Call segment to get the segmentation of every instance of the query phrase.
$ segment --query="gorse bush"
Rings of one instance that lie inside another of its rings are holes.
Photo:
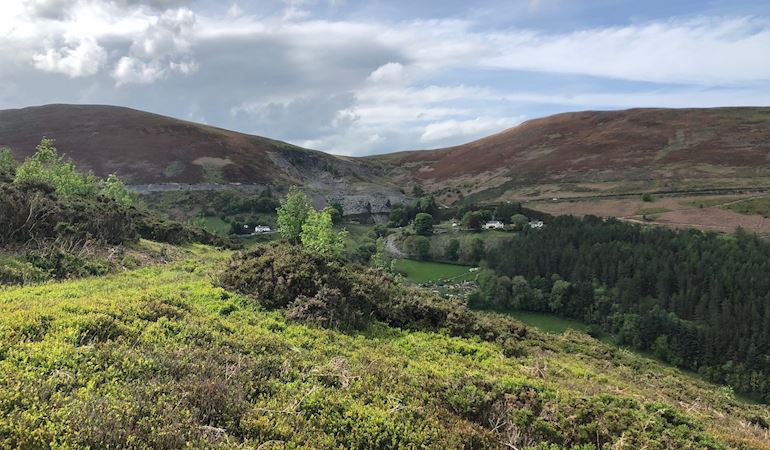
[[[512,355],[517,352],[515,340],[526,334],[526,329],[520,324],[505,316],[482,316],[472,312],[460,302],[446,300],[425,291],[403,285],[383,270],[344,263],[341,259],[323,256],[302,247],[285,244],[275,244],[262,246],[235,256],[218,279],[220,285],[248,296],[258,303],[269,308],[285,309],[290,317],[340,329],[361,329],[375,319],[401,328],[434,330],[446,329],[450,334],[460,336],[477,336],[484,340],[501,342]]]
[[[111,244],[120,244],[137,240],[139,235],[134,226],[135,211],[104,197],[94,199],[78,198],[64,198],[49,185],[37,183],[0,184],[0,246],[14,243],[23,244],[33,241],[40,242],[51,239],[64,238],[74,241],[96,240]]]

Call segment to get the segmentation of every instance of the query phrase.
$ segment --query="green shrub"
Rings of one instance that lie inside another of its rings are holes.
[[[285,309],[290,318],[307,321],[328,327],[346,329],[362,329],[373,318],[401,328],[435,330],[444,329],[455,336],[478,336],[485,340],[501,343],[508,354],[515,354],[519,352],[516,340],[526,334],[526,329],[514,320],[504,316],[475,314],[459,301],[446,300],[424,290],[403,285],[383,270],[347,264],[337,259],[325,258],[300,247],[284,244],[274,244],[259,247],[233,257],[227,268],[220,276],[218,281],[221,286],[249,296],[252,300],[266,307]]]
[[[15,284],[22,285],[43,282],[50,278],[49,272],[29,262],[20,260],[15,258],[0,258],[0,285],[13,285]]]

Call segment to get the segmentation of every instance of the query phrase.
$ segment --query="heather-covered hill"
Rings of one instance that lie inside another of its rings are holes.
[[[331,185],[337,181],[356,182],[376,179],[378,175],[360,163],[263,137],[254,136],[122,107],[94,105],[48,105],[42,106],[0,111],[0,146],[10,147],[19,161],[33,152],[43,136],[55,139],[59,149],[66,154],[80,167],[87,168],[102,176],[115,172],[131,184],[162,183],[222,183],[231,182],[280,185],[303,184],[307,181]]]
[[[500,133],[463,145],[438,150],[402,152],[373,158],[391,164],[401,176],[416,177],[435,189],[464,187],[464,194],[495,188],[497,195],[521,185],[611,182],[655,184],[659,187],[686,187],[694,180],[716,186],[739,185],[747,179],[769,177],[770,170],[770,108],[735,108],[697,109],[634,109],[622,111],[590,111],[560,114],[529,121]],[[590,190],[594,186],[584,186],[583,190]]]

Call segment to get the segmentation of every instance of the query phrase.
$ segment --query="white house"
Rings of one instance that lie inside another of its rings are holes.
[[[543,228],[544,224],[543,221],[539,220],[533,220],[535,221],[530,221],[528,225],[529,225],[530,228],[537,229]]]
[[[504,229],[504,225],[502,222],[498,221],[488,221],[483,227],[483,228],[488,230],[495,229]]]
[[[255,228],[254,233],[256,234],[270,232],[271,230],[272,229],[268,226],[258,225]]]

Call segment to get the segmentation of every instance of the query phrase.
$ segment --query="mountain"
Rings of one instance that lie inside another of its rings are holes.
[[[47,105],[43,106],[0,111],[0,146],[10,147],[17,158],[21,159],[33,153],[36,145],[45,136],[56,139],[57,149],[69,156],[80,167],[88,169],[101,176],[115,172],[131,184],[158,183],[210,183],[233,182],[259,184],[301,184],[308,180],[332,182],[336,178],[351,181],[364,181],[376,178],[370,167],[356,161],[302,148],[283,142],[122,107],[95,105]]]
[[[371,204],[377,209],[404,198],[399,189],[419,183],[436,194],[441,202],[519,200],[603,196],[633,192],[770,186],[770,108],[744,107],[696,109],[640,109],[567,113],[532,120],[497,134],[469,143],[445,149],[402,152],[362,158],[340,157],[259,136],[254,136],[122,107],[89,105],[51,105],[0,111],[0,146],[9,146],[18,160],[32,153],[43,135],[56,139],[58,148],[81,166],[103,176],[114,171],[131,184],[168,183],[202,184],[235,183],[287,186],[295,184],[326,198],[355,198],[350,209],[358,210]]]
[[[490,190],[490,196],[527,196],[522,187],[537,185],[557,185],[556,190],[578,194],[598,189],[590,183],[623,183],[627,185],[611,187],[618,192],[624,187],[642,188],[684,188],[697,185],[742,186],[749,179],[770,177],[770,108],[737,107],[698,109],[633,109],[621,111],[593,111],[559,114],[529,121],[489,137],[455,147],[425,151],[411,151],[379,156],[372,158],[394,167],[396,177],[416,177],[431,190],[444,190],[447,201],[457,200],[457,194],[475,194]]]
[[[340,157],[267,138],[245,134],[123,107],[96,105],[47,105],[0,111],[0,147],[9,147],[18,161],[33,154],[42,137],[55,138],[57,149],[73,160],[79,168],[90,170],[101,177],[115,172],[129,184],[138,185],[177,183],[203,185],[202,188],[216,188],[218,184],[239,183],[249,185],[302,186],[319,206],[330,200],[341,201],[349,214],[387,211],[389,203],[403,201],[404,197],[399,188],[388,181],[380,165],[351,158]],[[166,189],[162,186],[136,186],[141,190]]]

